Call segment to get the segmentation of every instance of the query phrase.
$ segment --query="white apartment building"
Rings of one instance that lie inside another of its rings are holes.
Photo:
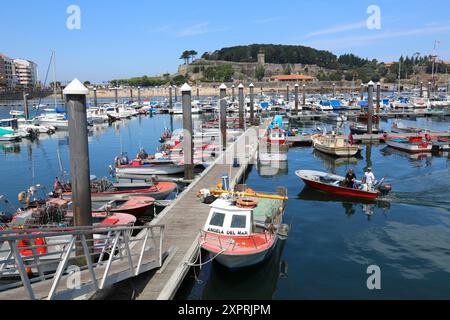
[[[37,64],[31,61],[22,59],[14,59],[14,72],[17,78],[17,81],[19,85],[25,88],[30,88],[36,86],[38,80],[37,75]]]

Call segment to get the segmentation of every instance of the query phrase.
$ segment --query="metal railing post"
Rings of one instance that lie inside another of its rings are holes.
[[[103,289],[106,282],[106,279],[114,256],[114,252],[117,246],[117,244],[119,240],[120,232],[116,232],[116,237],[115,235],[113,246],[111,250],[110,256],[107,263],[103,277],[100,285],[100,289]]]
[[[143,243],[140,254],[138,262],[135,273],[136,277],[139,274],[141,265],[142,263],[143,257],[145,250],[145,248],[147,241],[149,233],[150,228],[147,228],[143,242]]]
[[[52,299],[58,285],[61,277],[63,273],[69,259],[72,248],[74,245],[76,240],[76,236],[72,234],[72,238],[70,243],[63,256],[63,260],[59,263],[57,270],[55,274],[55,279],[50,290],[48,295],[47,300],[51,300]]]
[[[87,244],[85,235],[83,234],[82,233],[81,238],[82,244],[84,253],[86,257],[86,260],[88,267],[90,273],[96,290],[98,290],[98,283],[97,281],[95,272],[93,268],[92,261],[90,253],[90,251]]]

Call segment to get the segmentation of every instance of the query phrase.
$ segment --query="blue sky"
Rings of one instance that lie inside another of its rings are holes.
[[[364,57],[388,61],[398,58],[401,54],[411,55],[417,52],[424,54],[432,53],[435,40],[440,41],[436,51],[443,59],[450,60],[450,2],[445,0],[410,1],[390,0],[302,1],[286,0],[270,1],[257,0],[200,1],[196,0],[186,1],[136,0],[120,1],[94,0],[48,0],[30,1],[3,1],[0,13],[0,52],[12,57],[26,58],[38,62],[40,78],[44,77],[52,49],[56,50],[57,78],[64,81],[77,77],[82,80],[99,81],[134,76],[150,75],[176,71],[180,63],[179,56],[185,49],[194,49],[200,54],[227,46],[256,43],[297,44],[328,50],[336,54],[351,52]],[[74,4],[81,8],[81,30],[69,30],[66,26],[68,6]],[[367,9],[371,5],[377,5],[381,10],[381,30],[369,30],[366,25]]]

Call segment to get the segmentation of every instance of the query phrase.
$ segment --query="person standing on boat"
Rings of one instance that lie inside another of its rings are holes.
[[[356,177],[355,173],[354,173],[353,169],[349,169],[345,177],[345,179],[346,187],[350,188],[354,188],[355,187]]]
[[[372,190],[372,187],[375,181],[375,177],[373,173],[371,168],[369,167],[365,173],[365,177],[367,185],[369,190]]]

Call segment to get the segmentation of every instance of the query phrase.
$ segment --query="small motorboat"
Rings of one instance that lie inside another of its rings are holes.
[[[319,151],[339,157],[351,157],[356,155],[360,150],[359,146],[351,144],[344,136],[338,135],[334,133],[327,135],[321,134],[317,134],[310,137],[313,143],[313,147]]]
[[[397,133],[409,133],[420,134],[423,130],[422,128],[410,127],[407,126],[400,122],[396,122],[392,125],[391,130],[392,132]]]
[[[146,163],[146,161],[141,159],[136,159],[129,161],[127,156],[122,155],[115,158],[115,173],[121,175],[139,175],[143,176],[162,175],[169,175],[176,174],[184,172],[184,163],[176,163],[170,160],[169,162],[165,161],[164,163]]]
[[[286,189],[279,190],[278,195],[257,193],[248,188],[243,192],[235,192],[216,189],[218,190],[204,190],[201,194],[207,198],[206,193],[220,197],[212,203],[209,215],[201,233],[200,242],[201,247],[215,257],[215,261],[230,269],[242,268],[257,264],[265,260],[270,254],[277,243],[279,237],[283,239],[287,238],[288,226],[282,224],[283,216],[287,199]]]
[[[391,185],[384,183],[384,179],[374,184],[372,190],[366,191],[360,189],[361,181],[357,181],[355,185],[359,188],[348,188],[343,185],[345,178],[341,176],[324,172],[308,170],[296,170],[296,175],[302,179],[307,186],[320,191],[330,193],[341,196],[365,199],[376,199],[388,195],[392,188]]]
[[[350,124],[350,130],[352,134],[367,134],[368,132],[368,130],[367,125],[356,124],[352,124],[351,126]],[[377,128],[372,128],[372,133],[375,134],[379,134],[384,133],[384,130]]]
[[[73,213],[71,210],[71,201],[64,199],[54,198],[52,199],[48,199],[43,205],[36,207],[30,207],[26,209],[20,209],[12,215],[11,223],[12,225],[31,226],[73,226]],[[136,220],[135,216],[126,213],[101,211],[97,211],[93,210],[92,215],[94,225],[98,223],[109,225],[110,224],[114,225],[118,224],[123,225],[130,224],[134,224]]]
[[[110,182],[106,177],[101,179],[95,179],[91,181],[91,197],[93,201],[103,201],[120,200],[128,198],[130,196],[144,196],[151,197],[158,200],[162,200],[164,199],[177,188],[177,184],[172,182],[159,182],[154,179],[147,185],[143,187],[137,187],[136,185],[130,184],[126,186]],[[70,183],[67,183],[62,186],[63,191],[62,197],[70,200],[72,195]]]
[[[412,153],[421,153],[433,150],[433,144],[424,137],[420,136],[410,137],[407,138],[403,137],[388,136],[385,141],[388,146],[394,148]]]
[[[119,200],[114,200],[106,202],[92,200],[92,209],[93,213],[104,212],[119,213],[123,213],[132,215],[136,217],[142,216],[149,212],[149,209],[153,207],[155,200],[154,198],[141,196],[132,196]]]

